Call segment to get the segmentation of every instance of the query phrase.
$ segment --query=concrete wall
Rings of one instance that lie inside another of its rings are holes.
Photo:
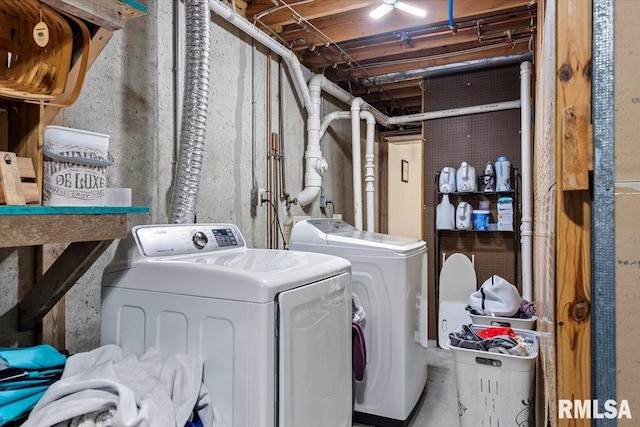
[[[74,105],[65,111],[66,126],[111,134],[110,150],[117,162],[108,172],[108,186],[133,188],[133,205],[150,206],[151,215],[130,215],[129,225],[167,222],[175,163],[173,61],[173,2],[148,2],[149,14],[126,23],[125,28],[116,33],[89,72],[81,97]],[[197,222],[233,222],[239,226],[250,246],[267,247],[267,205],[257,208],[253,214],[250,207],[250,192],[252,184],[252,154],[255,156],[255,172],[258,186],[266,187],[266,110],[267,88],[266,78],[267,50],[258,45],[254,56],[251,39],[215,15],[212,22],[211,85],[205,160],[197,208]],[[91,350],[99,345],[100,285],[102,271],[113,255],[114,244],[66,295],[67,347],[72,352]],[[33,260],[31,248],[0,250],[0,345],[30,345],[34,339],[30,333],[17,334],[15,308],[18,299],[18,289],[33,282]],[[330,167],[323,189],[346,221],[353,221],[350,128],[348,120],[333,124],[321,144]],[[306,117],[287,73],[284,86],[284,108],[287,187],[294,198],[302,188],[304,173],[305,124]],[[272,130],[277,132],[277,56],[271,62],[273,72]],[[324,216],[317,201],[303,211],[299,206],[292,206],[289,215]],[[323,115],[335,110],[349,110],[337,100],[324,99]],[[255,81],[256,121],[252,123],[252,66],[256,68]],[[252,153],[252,124],[256,126],[256,151]],[[279,214],[282,221],[287,213],[282,210]]]

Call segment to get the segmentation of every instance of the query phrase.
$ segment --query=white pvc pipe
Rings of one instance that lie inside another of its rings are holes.
[[[301,206],[306,206],[313,202],[320,193],[322,182],[322,176],[327,168],[326,160],[322,157],[322,153],[320,147],[320,100],[320,86],[314,85],[309,87],[309,91],[312,107],[308,114],[307,123],[307,129],[308,135],[307,144],[307,148],[305,152],[305,178],[304,176],[305,187],[298,195],[297,199]]]
[[[340,119],[350,119],[352,115],[350,111],[335,111],[326,115],[321,124],[320,133],[320,138],[321,140],[333,120]]]
[[[359,230],[363,230],[362,199],[361,150],[360,125],[360,114],[362,102],[361,98],[357,97],[352,101],[351,108],[352,140],[352,165],[353,187],[354,215],[354,227]]]
[[[366,214],[366,231],[375,231],[375,214],[374,209],[375,193],[374,178],[375,180],[374,167],[374,148],[375,126],[376,121],[374,115],[368,111],[360,111],[360,119],[366,120],[367,130],[366,139],[365,162],[365,170]],[[326,115],[322,122],[320,133],[320,138],[322,138],[333,120],[342,119],[349,119],[353,117],[351,112],[341,111],[336,111]]]
[[[305,176],[305,188],[298,196],[299,203],[304,206],[312,202],[319,195],[321,183],[321,174],[327,167],[326,161],[322,156],[319,147],[319,134],[316,140],[316,121],[320,127],[319,102],[312,101],[311,92],[317,88],[323,90],[327,93],[348,104],[353,103],[354,97],[346,91],[319,74],[313,75],[307,88],[301,64],[295,54],[284,47],[227,6],[218,0],[209,0],[209,6],[211,10],[283,58],[293,78],[294,86],[309,115],[308,123],[312,125],[308,130],[308,146],[305,156],[306,171]],[[360,105],[361,109],[372,113],[377,122],[385,126],[425,120],[517,108],[521,107],[519,100],[509,102],[433,112],[403,116],[389,117],[365,102]]]
[[[368,111],[360,111],[360,118],[366,120],[367,127],[365,157],[365,175],[366,207],[366,219],[367,223],[366,230],[371,232],[375,231],[375,219],[374,204],[375,198],[374,175],[374,147],[375,125],[375,119],[373,114]]]
[[[533,294],[532,276],[533,266],[532,225],[533,220],[532,201],[533,197],[532,190],[532,149],[531,126],[531,62],[525,61],[520,65],[521,101],[521,132],[522,182],[522,208],[521,231],[522,269],[522,284],[523,298],[532,302]]]
[[[287,65],[292,76],[295,89],[308,112],[307,129],[308,134],[307,143],[307,148],[305,152],[305,187],[299,194],[297,198],[301,206],[305,206],[311,203],[319,195],[322,181],[322,175],[328,166],[326,161],[322,156],[319,143],[320,111],[320,93],[319,86],[317,86],[316,97],[312,96],[312,88],[307,86],[306,81],[302,72],[302,67],[300,62],[293,52],[278,43],[241,16],[237,15],[234,10],[217,0],[209,0],[209,8],[215,13],[222,17],[254,39],[282,57]]]
[[[290,69],[296,91],[301,98],[307,110],[311,113],[313,106],[304,76],[301,70],[301,66],[300,62],[293,52],[278,43],[268,35],[260,30],[233,10],[218,0],[209,0],[209,8],[214,12],[235,26],[260,43],[267,47],[275,53],[282,57]]]
[[[521,100],[514,100],[505,102],[472,106],[452,109],[401,116],[389,117],[386,124],[398,124],[450,117],[504,110],[520,108],[521,104]]]

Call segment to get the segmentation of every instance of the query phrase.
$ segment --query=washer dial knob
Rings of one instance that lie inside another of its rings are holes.
[[[206,246],[208,242],[208,238],[204,232],[198,231],[192,236],[192,240],[194,245],[197,249],[202,249]]]

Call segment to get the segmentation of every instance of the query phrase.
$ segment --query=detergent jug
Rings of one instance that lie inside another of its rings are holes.
[[[510,169],[511,165],[509,160],[504,156],[500,156],[495,164],[496,191],[498,192],[511,190],[510,181]]]
[[[436,212],[436,230],[450,230],[455,229],[455,211],[453,205],[450,203],[448,194],[444,194],[442,197],[442,201],[437,205]]]
[[[473,221],[472,223],[473,211],[472,207],[469,203],[462,201],[457,205],[456,214],[456,228],[460,230],[472,230]]]
[[[456,183],[458,192],[475,192],[477,189],[477,180],[475,171],[474,167],[463,161],[457,171]]]
[[[450,193],[456,191],[456,169],[451,167],[444,167],[440,173],[439,182],[439,189],[441,193]]]

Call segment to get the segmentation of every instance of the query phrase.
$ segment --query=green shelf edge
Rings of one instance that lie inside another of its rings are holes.
[[[123,3],[127,5],[136,9],[145,14],[147,13],[147,7],[144,5],[140,3],[135,0],[122,0]]]
[[[119,214],[148,214],[151,210],[146,206],[58,206],[0,206],[0,216],[19,215],[64,215]]]

